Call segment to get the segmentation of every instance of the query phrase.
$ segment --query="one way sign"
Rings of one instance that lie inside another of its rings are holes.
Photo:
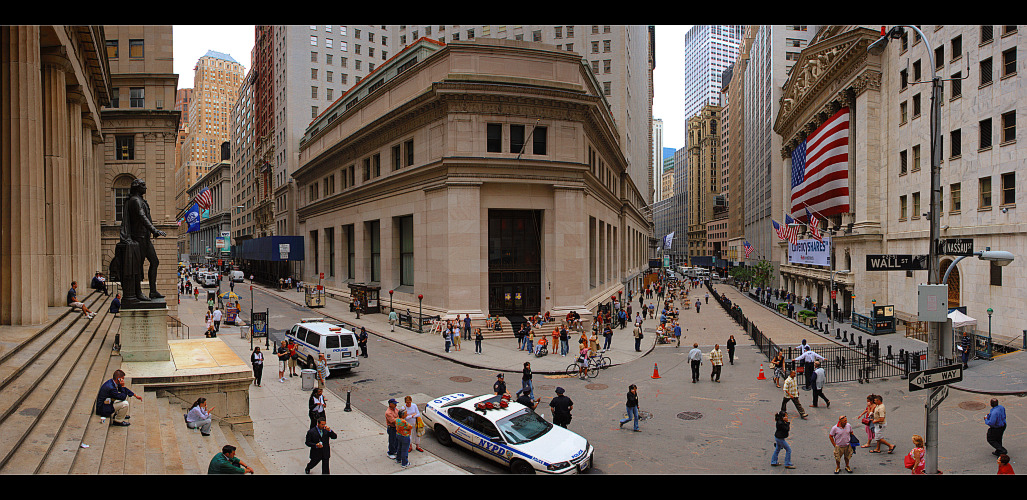
[[[949,384],[963,380],[962,367],[960,363],[946,366],[934,368],[922,371],[912,372],[909,373],[908,384],[909,391],[915,391]]]

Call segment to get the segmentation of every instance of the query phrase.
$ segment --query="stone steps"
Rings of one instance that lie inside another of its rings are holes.
[[[5,379],[0,384],[0,427],[4,428],[0,436],[0,472],[9,472],[11,467],[36,469],[39,464],[30,465],[34,460],[21,460],[16,463],[11,462],[19,448],[26,447],[26,451],[44,456],[52,446],[57,433],[61,429],[71,407],[85,383],[85,377],[100,347],[93,341],[99,328],[110,314],[99,311],[100,319],[80,321],[85,318],[78,314],[63,316],[49,328],[45,329],[47,334],[57,331],[57,335],[37,335],[25,341],[3,361]],[[99,294],[90,305],[101,311],[109,298]],[[45,423],[38,433],[33,432],[41,422]],[[48,412],[56,400],[53,410]]]

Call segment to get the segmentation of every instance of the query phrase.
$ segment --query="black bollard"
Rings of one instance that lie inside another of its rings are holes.
[[[841,335],[841,331],[840,328],[837,328],[836,331],[836,335],[835,339],[837,340],[842,339]]]
[[[352,411],[351,407],[350,398],[350,392],[351,391],[347,390],[346,403],[346,405],[344,409],[345,412],[350,412]]]
[[[851,346],[855,346],[856,344],[856,335],[854,334],[849,336],[849,345]]]
[[[858,347],[862,348],[863,346],[862,335],[859,335]]]
[[[842,342],[844,343],[848,343],[848,340],[847,331],[842,334]]]

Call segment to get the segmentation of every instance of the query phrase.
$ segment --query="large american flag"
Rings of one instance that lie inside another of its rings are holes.
[[[786,220],[785,224],[779,225],[775,220],[771,220],[773,226],[780,240],[786,240],[793,244],[797,243],[798,228],[788,226],[795,220],[786,214]]]
[[[212,205],[212,193],[209,188],[205,188],[196,196],[195,201],[198,206],[199,206],[200,210],[210,210]]]
[[[744,246],[745,255],[746,259],[748,259],[753,251],[754,247],[746,240],[745,239]]]
[[[802,215],[804,207],[827,217],[849,211],[848,164],[849,108],[842,108],[804,140],[792,153],[791,206],[790,212]]]

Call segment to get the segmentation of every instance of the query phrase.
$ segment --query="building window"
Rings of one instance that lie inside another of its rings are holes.
[[[908,102],[904,101],[900,103],[900,125],[906,123],[908,119]]]
[[[1001,175],[1002,189],[1002,205],[1015,205],[1015,172],[1010,172]]]
[[[487,152],[501,152],[502,125],[497,123],[487,123]]]
[[[980,26],[980,45],[984,45],[993,41],[993,36],[994,32],[993,27],[994,26],[989,25],[985,26]]]
[[[355,242],[354,225],[351,224],[343,226],[347,257],[347,270],[346,279],[354,279],[355,275]]]
[[[381,278],[380,274],[381,270],[381,256],[380,233],[380,220],[370,221],[365,223],[366,225],[370,251],[370,274],[370,282],[380,282]]]
[[[120,135],[115,137],[116,145],[116,160],[134,160],[134,135]]]
[[[907,174],[907,161],[908,163],[907,155],[907,151],[904,150],[899,153],[900,155],[900,164],[899,162],[900,170],[899,175],[901,176]]]
[[[110,106],[113,108],[118,108],[120,105],[120,88],[111,88],[111,101]]]
[[[941,70],[944,66],[944,44],[935,49],[935,58],[934,56],[936,66],[935,67],[936,70]]]
[[[991,118],[979,121],[979,150],[983,150],[992,147],[992,130]]]
[[[406,162],[405,166],[412,166],[414,163],[414,142],[412,138],[404,143]]]
[[[106,45],[108,57],[110,59],[118,59],[119,40],[106,40]]]
[[[922,75],[921,64],[921,60],[918,60],[913,63],[913,80],[916,82],[920,82]]]
[[[399,218],[400,248],[400,285],[406,285],[410,286],[414,285],[414,245],[413,216],[410,215]]]
[[[317,118],[318,114],[318,106],[312,106],[311,109],[311,117],[312,119]]]
[[[921,199],[920,192],[914,192],[912,195],[912,208],[911,219],[919,219],[921,215],[920,210],[921,205],[920,204]]]
[[[334,227],[324,228],[324,234],[328,257],[328,270],[327,277],[335,277],[335,255],[334,232]]]
[[[1016,119],[1015,110],[1001,115],[1002,125],[1002,142],[1003,144],[1011,142],[1015,140],[1016,124]]]
[[[310,45],[313,46],[317,46],[317,36],[311,35],[310,36]]]
[[[900,71],[900,90],[906,89],[908,85],[908,70],[904,69]]]
[[[900,215],[899,220],[902,221],[906,220],[907,216],[907,196],[903,195],[900,198]]]
[[[523,149],[525,141],[524,129],[524,125],[510,124],[510,148],[509,152],[514,153],[521,153]]]
[[[921,166],[920,167],[921,153],[921,149],[920,145],[915,145],[912,149],[912,171],[915,172],[920,170]]]
[[[1016,74],[1016,59],[1017,61],[1016,53],[1017,47],[1010,48],[1002,53],[1003,66],[1002,75],[1003,78],[1011,76]]]
[[[914,95],[912,100],[913,106],[913,114],[912,116],[914,119],[919,117],[921,114],[921,94]]]
[[[950,212],[957,213],[961,210],[961,183],[954,183],[950,185]]]
[[[957,129],[950,132],[950,158],[956,158],[961,156],[961,130]]]
[[[362,164],[363,162],[363,171],[364,169],[363,177],[363,181],[366,182],[370,180],[371,176],[371,158],[364,158]]]
[[[376,153],[372,158],[372,172],[375,179],[381,175],[381,157],[380,153]]]
[[[989,261],[990,279],[990,285],[995,286],[1002,286],[1002,267],[993,261]]]
[[[318,87],[316,86],[311,86],[311,98],[316,99],[318,96]]]
[[[130,108],[143,108],[145,104],[145,88],[135,87],[137,88],[130,88]]]
[[[533,154],[540,155],[547,155],[547,127],[535,127],[533,135]]]
[[[317,80],[318,76],[318,69],[316,68],[310,68],[311,74],[311,79],[313,80]]]
[[[980,61],[979,65],[980,81],[979,86],[983,87],[991,84],[993,79],[992,72],[992,58],[988,58]]]
[[[951,76],[951,94],[950,100],[954,100],[961,97],[961,72],[957,72]]]
[[[399,170],[402,166],[401,147],[399,143],[391,148],[392,152],[392,161],[393,171]]]
[[[115,206],[115,221],[119,222],[123,220],[124,203],[130,195],[130,187],[115,187],[113,191]]]
[[[144,41],[141,39],[129,39],[129,58],[144,58]]]
[[[979,210],[990,209],[992,205],[991,188],[991,177],[979,178]]]

